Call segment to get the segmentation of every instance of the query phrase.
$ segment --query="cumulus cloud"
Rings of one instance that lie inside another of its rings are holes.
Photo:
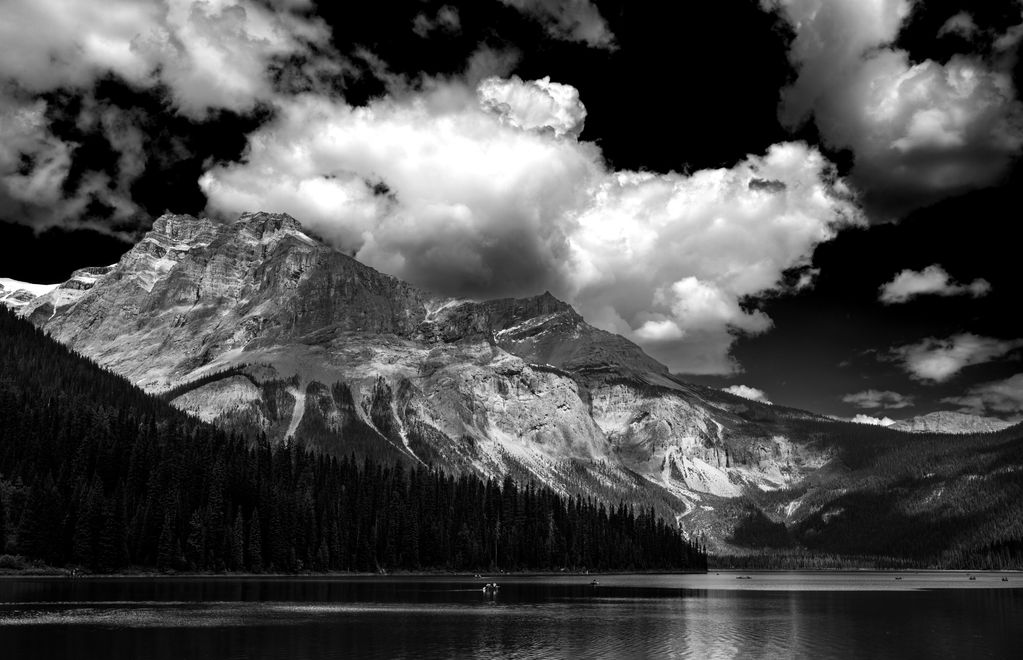
[[[508,79],[491,77],[482,81],[477,90],[482,107],[495,113],[505,122],[522,129],[551,129],[555,136],[576,135],[582,132],[586,111],[579,98],[578,91],[572,86],[551,82],[549,77],[533,81],[524,81],[515,76]]]
[[[772,405],[765,392],[759,389],[743,385],[734,385],[726,388],[722,388],[722,391],[747,399],[768,405]]]
[[[16,0],[5,4],[4,20],[0,25],[0,77],[12,80],[29,93],[68,87],[87,88],[98,78],[111,73],[139,86],[167,85],[179,110],[201,118],[212,107],[245,112],[274,95],[267,69],[271,59],[305,51],[308,42],[325,41],[329,35],[324,24],[285,10],[275,10],[262,3],[243,0]]]
[[[889,409],[899,409],[909,407],[914,404],[913,397],[888,390],[878,390],[871,389],[843,396],[842,401],[864,409],[874,409],[878,408]]]
[[[896,423],[895,420],[888,417],[875,417],[864,414],[859,414],[848,420],[854,423],[887,427]]]
[[[175,109],[191,118],[202,119],[214,108],[245,112],[276,97],[268,68],[273,59],[304,52],[310,43],[327,41],[329,34],[324,25],[292,11],[306,9],[304,0],[271,4],[239,0],[15,0],[5,3],[0,29],[0,153],[0,213],[38,227],[84,217],[89,225],[88,210],[98,203],[108,210],[108,216],[116,221],[140,212],[130,195],[130,185],[142,172],[145,165],[141,134],[129,112],[93,101],[92,86],[101,79],[112,75],[138,88],[166,88]],[[40,95],[57,90],[75,92],[84,103],[76,128],[102,136],[118,156],[117,176],[90,171],[69,179],[78,145],[53,135]]]
[[[994,415],[1016,420],[1023,418],[1023,372],[1002,380],[980,384],[970,388],[964,395],[945,398],[944,402],[955,404],[960,407],[960,411],[981,415]]]
[[[950,296],[969,295],[975,298],[983,296],[990,292],[991,286],[988,281],[978,278],[967,284],[961,284],[953,281],[950,275],[939,265],[935,264],[927,267],[921,271],[904,270],[900,272],[890,281],[880,287],[879,300],[886,304],[904,303],[916,297],[926,295]]]
[[[946,339],[928,338],[918,343],[894,348],[890,353],[890,358],[900,362],[902,366],[914,379],[939,383],[946,381],[968,366],[990,362],[1005,356],[1014,350],[1023,347],[1023,339],[1003,340],[966,333],[952,336]]]
[[[889,216],[971,189],[987,186],[999,181],[1023,147],[1023,107],[1017,99],[1011,76],[1011,58],[956,55],[943,64],[930,60],[914,63],[907,52],[892,46],[910,11],[912,0],[838,0],[823,3],[818,0],[760,0],[765,9],[776,11],[796,30],[789,56],[798,74],[794,83],[784,90],[780,112],[783,123],[795,128],[812,117],[826,142],[836,147],[852,149],[855,160],[852,178],[878,212]]]
[[[574,89],[545,80],[528,82],[514,80],[484,80],[477,90],[457,80],[432,81],[418,90],[353,108],[337,100],[304,94],[283,105],[276,120],[251,136],[244,162],[211,168],[200,181],[213,211],[227,216],[255,208],[287,211],[364,262],[444,295],[484,297],[531,294],[548,289],[571,301],[592,324],[631,337],[676,370],[692,373],[731,373],[736,367],[728,352],[738,334],[764,332],[771,320],[754,306],[756,297],[786,289],[783,273],[808,266],[813,249],[844,226],[861,222],[856,205],[821,153],[802,143],[779,144],[728,169],[706,170],[688,175],[609,171],[597,146],[576,139],[585,112]]]
[[[613,48],[614,36],[596,6],[589,0],[500,0],[503,4],[511,6],[538,19],[544,24],[551,35],[563,39],[582,42],[592,47]]]

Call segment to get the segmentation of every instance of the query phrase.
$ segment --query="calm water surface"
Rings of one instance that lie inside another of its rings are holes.
[[[1023,574],[977,573],[974,581],[963,573],[711,573],[707,575],[656,575],[500,577],[290,578],[0,579],[0,656],[4,658],[152,658],[325,659],[348,658],[640,658],[1018,658],[1023,657]],[[493,579],[502,585],[496,597],[481,593],[480,586]]]

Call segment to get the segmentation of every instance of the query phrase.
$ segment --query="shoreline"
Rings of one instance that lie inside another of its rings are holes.
[[[134,571],[111,573],[81,573],[71,577],[64,569],[27,569],[23,571],[0,571],[0,580],[11,579],[37,578],[67,580],[116,579],[230,579],[309,580],[339,578],[343,579],[442,578],[481,580],[500,578],[559,577],[572,577],[583,578],[625,576],[669,576],[734,574],[738,575],[803,574],[853,574],[874,575],[895,574],[904,575],[921,574],[978,575],[1023,574],[1023,569],[932,569],[928,568],[902,569],[840,568],[774,569],[770,568],[754,569],[736,569],[731,568],[705,571],[641,571],[569,572],[519,571],[492,573],[476,573],[449,571],[398,571],[385,573],[355,572],[250,573],[246,572],[180,572]]]

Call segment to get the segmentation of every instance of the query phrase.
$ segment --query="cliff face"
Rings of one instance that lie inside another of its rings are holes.
[[[790,437],[791,419],[820,419],[807,413],[774,409],[682,382],[630,341],[588,325],[571,307],[548,293],[529,298],[474,301],[442,299],[368,267],[312,238],[288,215],[255,213],[228,225],[182,215],[167,215],[113,267],[86,271],[22,308],[22,312],[58,340],[199,417],[253,436],[261,432],[277,442],[289,437],[318,451],[417,462],[499,478],[507,475],[544,482],[561,491],[631,502],[677,518],[694,533],[707,528],[703,519],[723,503],[750,491],[771,491],[794,484],[829,460],[831,449]],[[723,533],[708,540],[726,546]]]
[[[314,331],[327,329],[408,336],[424,316],[423,295],[412,287],[377,272],[307,236],[295,220],[286,215],[251,214],[228,226],[188,216],[162,216],[143,240],[131,249],[93,289],[70,309],[62,309],[43,324],[52,336],[153,391],[161,391],[185,381],[192,374],[230,351],[242,351],[254,342],[285,343]]]

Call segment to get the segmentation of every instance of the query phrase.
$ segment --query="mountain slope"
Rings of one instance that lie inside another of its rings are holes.
[[[707,558],[672,525],[644,511],[609,510],[593,501],[569,501],[544,488],[525,488],[464,476],[457,480],[442,473],[386,467],[352,459],[333,460],[286,445],[249,445],[185,414],[49,339],[28,323],[0,309],[0,553],[16,553],[57,566],[70,565],[105,572],[132,566],[217,571],[361,570],[439,568],[467,571],[491,567],[552,570],[568,568],[703,570]]]
[[[590,326],[568,305],[547,293],[530,298],[475,301],[442,299],[372,269],[323,244],[287,215],[256,213],[228,225],[188,216],[162,216],[143,240],[69,304],[41,306],[27,316],[60,341],[198,417],[249,437],[294,441],[341,458],[353,454],[414,465],[431,464],[457,473],[536,480],[561,492],[652,506],[662,515],[675,517],[690,535],[706,535],[710,547],[721,552],[749,552],[740,532],[748,519],[738,503],[793,529],[825,506],[800,507],[801,489],[812,480],[837,483],[848,476],[850,464],[861,459],[860,429],[802,411],[761,404],[682,381],[628,340]],[[908,434],[891,431],[871,436],[868,463],[901,443]],[[764,494],[779,493],[793,514],[779,517]],[[842,496],[841,487],[817,488],[819,501]]]

